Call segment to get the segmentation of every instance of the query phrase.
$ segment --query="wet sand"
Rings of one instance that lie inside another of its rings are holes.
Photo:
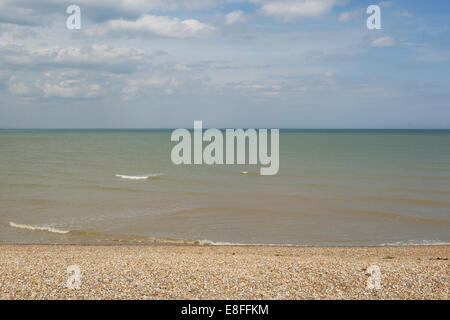
[[[1,245],[0,250],[0,299],[7,299],[444,299],[449,300],[450,274],[450,246],[348,247],[281,247],[259,246],[89,246],[67,245]],[[68,267],[78,265],[81,275],[79,287],[73,277],[69,279]],[[376,274],[377,266],[380,271],[379,289],[377,287]],[[375,287],[369,288],[368,283]]]

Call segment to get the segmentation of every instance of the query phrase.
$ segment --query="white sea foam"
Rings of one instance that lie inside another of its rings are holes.
[[[34,225],[20,224],[13,222],[9,222],[9,225],[12,227],[23,229],[31,230],[36,231],[45,231],[49,232],[62,234],[66,234],[70,232],[70,230],[66,230],[60,229],[55,228],[46,226],[38,226]]]
[[[241,174],[251,176],[260,176],[260,173],[259,172],[249,171],[241,171]]]
[[[123,179],[136,180],[147,180],[153,178],[159,177],[163,175],[162,173],[158,173],[154,174],[137,176],[125,175],[119,174],[115,174],[115,176]]]
[[[209,240],[194,240],[195,243],[201,246],[282,246],[286,247],[301,246],[305,246],[307,245],[287,244],[273,244],[267,243],[269,244],[259,243],[248,243],[228,242],[217,242]]]
[[[322,245],[310,244],[306,244],[272,243],[248,243],[226,242],[218,242],[207,240],[195,240],[196,243],[201,246],[264,246],[269,247],[273,246],[278,247],[308,247],[320,246]],[[351,246],[422,246],[445,245],[450,245],[450,243],[437,240],[426,240],[418,241],[412,240],[410,241],[403,241],[387,243],[375,244],[359,244],[357,243],[349,245]],[[341,245],[333,245],[338,247]],[[343,245],[348,246],[348,243]]]
[[[414,240],[410,240],[408,241],[402,241],[386,243],[380,244],[380,246],[422,246],[441,245],[450,245],[450,243],[438,240],[420,240],[422,241]]]

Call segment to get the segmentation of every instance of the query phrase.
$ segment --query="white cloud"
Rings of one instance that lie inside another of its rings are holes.
[[[124,58],[127,62],[143,60],[144,55],[144,51],[134,48],[114,47],[110,47],[106,45],[99,45],[95,44],[85,49],[77,47],[66,47],[50,49],[40,52],[41,55],[46,55],[53,56],[55,62],[72,63],[106,63],[104,62],[116,63]]]
[[[231,24],[242,23],[246,21],[246,19],[242,10],[235,10],[237,11],[233,11],[227,14],[225,17],[226,24],[231,25]]]
[[[101,90],[101,86],[100,85],[85,78],[81,79],[75,78],[80,75],[76,73],[59,72],[61,73],[49,72],[44,72],[40,77],[34,78],[27,78],[20,74],[20,76],[13,75],[9,80],[8,89],[11,94],[17,97],[21,97],[29,99],[50,98],[94,98],[98,96]]]
[[[43,96],[47,98],[94,98],[98,96],[100,92],[101,88],[98,84],[94,83],[90,85],[86,85],[78,81],[63,81],[59,83],[44,82],[40,87],[42,91]]]
[[[162,53],[157,52],[145,51],[140,49],[123,47],[113,47],[105,45],[96,44],[89,46],[65,46],[61,45],[37,44],[30,41],[24,41],[18,45],[0,46],[0,61],[16,68],[34,68],[40,65],[44,65],[61,68],[93,69],[122,73],[132,72],[139,65],[145,64]]]
[[[24,81],[20,81],[14,76],[10,78],[9,83],[8,89],[11,94],[18,96],[26,96],[32,94],[33,90],[24,83]]]
[[[261,11],[265,14],[270,16],[274,16],[282,19],[286,21],[292,21],[304,17],[316,17],[321,16],[331,11],[334,6],[338,4],[338,0],[278,0],[274,1],[258,0],[253,0],[253,2],[262,3]]]
[[[394,46],[396,43],[395,39],[391,37],[385,36],[387,37],[380,37],[371,42],[371,46],[374,47],[385,47]]]
[[[145,15],[135,21],[130,21],[122,19],[109,21],[105,24],[97,26],[87,30],[86,34],[93,36],[102,36],[111,33],[128,33],[154,35],[162,37],[177,38],[199,37],[211,34],[215,29],[214,27],[194,19],[181,20],[177,18],[172,18],[165,16]]]
[[[339,17],[339,21],[342,22],[346,22],[362,16],[365,10],[363,9],[354,9],[356,10],[345,11],[347,12],[342,12]]]
[[[283,86],[279,84],[271,84],[253,81],[242,81],[240,82],[230,82],[226,84],[228,87],[239,90],[243,94],[249,96],[255,97],[259,99],[263,97],[275,97],[280,95],[283,88]]]
[[[72,98],[77,97],[78,93],[78,88],[76,87],[65,87],[55,84],[45,83],[43,86],[43,90],[45,98],[46,97],[55,97]]]
[[[211,8],[220,3],[220,0],[94,0],[78,0],[73,3],[81,7],[82,12],[82,16],[97,22],[102,22],[117,18],[136,19],[151,11],[160,11],[165,12],[177,10],[194,10],[207,8]],[[65,15],[65,8],[71,3],[64,0],[0,0],[0,22],[5,22],[23,25],[51,24],[55,15]]]
[[[191,69],[191,68],[184,64],[176,64],[174,67],[175,70],[180,71],[190,71]]]
[[[266,92],[263,92],[263,95],[267,97],[277,96],[280,95],[280,92],[274,91],[270,91]]]
[[[158,93],[163,93],[169,95],[173,94],[174,90],[180,85],[180,81],[174,76],[166,75],[153,75],[144,79],[128,79],[126,86],[122,90],[122,100],[129,100],[138,95],[144,93],[149,94],[157,92]]]
[[[254,82],[253,81],[249,82],[243,82],[235,83],[231,83],[227,84],[229,85],[236,89],[240,89],[259,90],[279,90],[283,87],[280,85],[272,85]]]

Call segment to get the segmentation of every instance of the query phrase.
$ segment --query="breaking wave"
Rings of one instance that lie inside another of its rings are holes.
[[[53,233],[66,234],[70,232],[69,230],[58,229],[56,228],[45,226],[40,226],[24,224],[20,224],[13,222],[9,222],[9,225],[12,227],[23,229],[31,230],[36,231],[45,231]]]
[[[259,172],[255,172],[249,171],[251,172],[247,171],[242,171],[241,174],[245,175],[256,176],[260,176],[260,173]]]
[[[132,180],[147,180],[160,178],[160,177],[164,175],[161,173],[157,173],[155,174],[145,175],[135,176],[129,175],[115,174],[115,177]]]

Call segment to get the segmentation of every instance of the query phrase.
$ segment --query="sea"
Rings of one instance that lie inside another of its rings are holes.
[[[263,176],[259,174],[260,165],[173,165],[170,155],[174,144],[171,140],[171,130],[0,130],[0,244],[124,244],[263,245],[310,246],[421,245],[450,243],[450,130],[280,130],[279,171],[277,175]]]

